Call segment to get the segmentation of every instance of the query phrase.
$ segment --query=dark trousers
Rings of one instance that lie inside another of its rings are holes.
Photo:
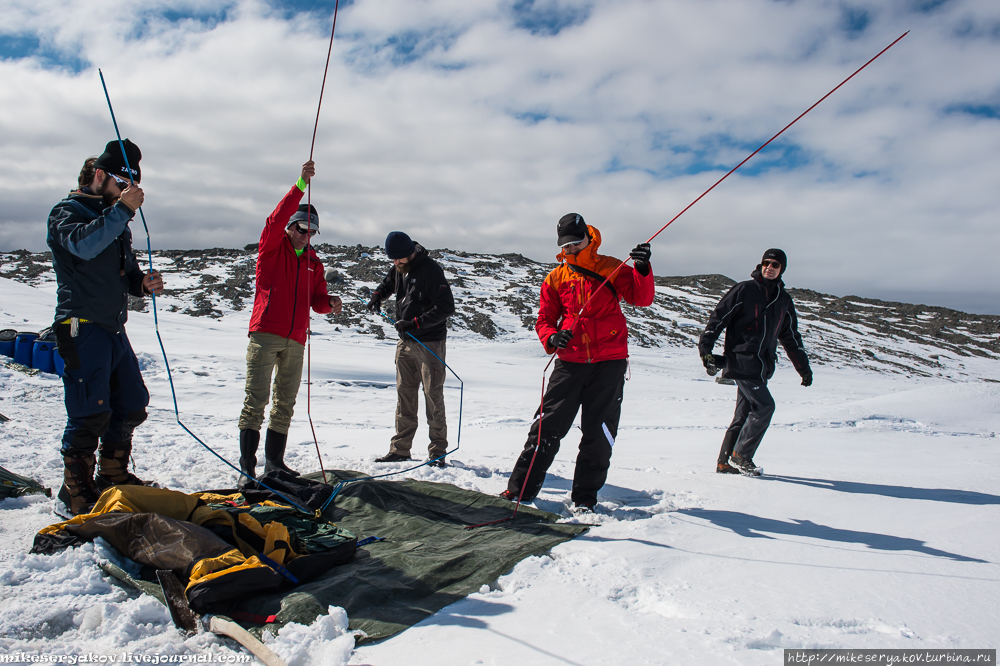
[[[56,332],[60,355],[66,360],[63,378],[66,410],[68,418],[62,441],[61,451],[62,455],[81,455],[92,454],[97,450],[101,437],[112,449],[130,445],[134,428],[145,420],[149,394],[144,384],[135,354],[125,333],[115,334],[94,323],[80,323],[78,337],[71,337],[69,325],[59,324]]]
[[[544,415],[540,420],[537,409],[524,449],[517,460],[507,487],[512,493],[519,494],[524,485],[523,502],[534,499],[542,487],[546,472],[552,463],[578,412],[582,406],[581,437],[574,475],[571,499],[576,504],[596,504],[598,492],[605,482],[620,417],[627,359],[592,363],[571,363],[557,360],[543,399]],[[539,427],[542,432],[536,456],[534,451],[539,443]]]
[[[735,379],[738,390],[737,402],[733,420],[725,433],[719,459],[720,461],[727,460],[734,451],[741,458],[752,459],[770,423],[776,405],[765,383],[755,381]]]

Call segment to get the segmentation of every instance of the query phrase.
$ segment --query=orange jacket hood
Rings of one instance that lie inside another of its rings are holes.
[[[555,258],[561,263],[567,263],[579,266],[595,272],[600,272],[599,265],[602,263],[597,252],[600,247],[602,240],[601,235],[598,229],[591,225],[586,225],[590,237],[590,241],[586,248],[575,254],[568,254],[563,248]]]

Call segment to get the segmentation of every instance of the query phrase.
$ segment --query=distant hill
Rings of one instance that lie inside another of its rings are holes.
[[[912,376],[936,376],[953,380],[1000,381],[1000,316],[969,314],[941,307],[881,301],[853,296],[840,297],[792,288],[805,344],[815,363]],[[475,336],[498,342],[532,337],[540,284],[554,264],[543,264],[516,254],[491,255],[441,249],[430,254],[443,265],[456,297],[457,312],[449,324],[456,335]],[[243,249],[165,250],[153,252],[154,266],[164,274],[169,289],[157,301],[158,307],[196,317],[247,317],[253,299],[256,244]],[[632,345],[690,350],[691,354],[710,311],[735,281],[719,274],[679,277],[656,277],[657,295],[651,308],[624,307],[629,322]],[[392,264],[379,247],[315,245],[326,269],[332,269],[329,289],[345,298],[344,313],[325,316],[333,325],[382,338],[396,335],[384,321],[364,311],[364,302]],[[50,253],[0,252],[0,276],[38,287],[54,282]],[[142,311],[150,304],[137,299],[129,307]]]

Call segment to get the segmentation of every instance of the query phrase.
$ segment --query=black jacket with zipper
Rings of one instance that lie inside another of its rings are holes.
[[[782,280],[764,281],[759,266],[750,274],[753,279],[739,283],[732,287],[715,308],[698,342],[699,356],[711,354],[715,343],[725,329],[724,355],[727,362],[721,377],[766,382],[774,374],[777,343],[780,341],[797,372],[802,378],[812,374],[797,326],[797,318],[792,299],[785,290]]]
[[[128,294],[143,297],[143,272],[135,258],[132,246],[132,235],[128,225],[135,212],[120,201],[107,207],[102,198],[87,191],[73,191],[52,209],[48,219],[47,242],[53,253],[53,264],[57,280],[57,303],[55,317],[57,323],[74,317],[96,323],[114,333],[122,332],[128,316]]]
[[[424,342],[445,340],[447,336],[447,317],[456,312],[453,296],[440,265],[428,256],[427,250],[416,243],[416,254],[410,262],[411,269],[406,273],[399,272],[395,267],[391,268],[379,287],[375,291],[382,300],[394,293],[396,297],[396,321],[416,320],[419,328],[409,331],[415,338]]]

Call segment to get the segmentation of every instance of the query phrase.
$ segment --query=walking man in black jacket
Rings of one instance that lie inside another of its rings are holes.
[[[163,280],[157,272],[142,273],[133,251],[129,223],[144,200],[143,190],[139,188],[141,151],[130,140],[108,142],[102,156],[87,158],[78,178],[79,188],[53,207],[48,220],[47,242],[52,251],[57,284],[57,303],[54,327],[59,352],[65,361],[63,377],[67,423],[62,439],[61,451],[64,461],[64,483],[57,496],[74,515],[88,511],[106,487],[144,482],[128,471],[134,429],[146,419],[149,395],[125,330],[129,294],[138,297],[163,292]]]
[[[455,312],[454,299],[441,267],[429,257],[426,249],[415,243],[403,232],[395,231],[388,234],[385,243],[385,250],[393,265],[379,287],[373,293],[367,309],[373,313],[380,313],[382,300],[394,293],[396,298],[396,328],[399,334],[395,358],[397,371],[397,405],[395,417],[396,434],[391,440],[389,453],[379,458],[375,462],[396,462],[409,461],[413,437],[417,429],[418,388],[423,385],[427,420],[430,438],[429,455],[433,466],[445,467],[444,456],[448,447],[443,388],[446,374],[444,363],[446,350],[447,317]]]
[[[761,470],[754,464],[753,457],[769,425],[776,405],[767,387],[767,381],[774,374],[777,344],[779,340],[806,388],[812,384],[812,374],[797,326],[797,319],[793,303],[780,278],[787,266],[786,254],[780,249],[769,249],[764,254],[761,262],[751,274],[753,279],[735,284],[717,305],[699,341],[699,353],[709,375],[716,375],[722,368],[722,376],[735,381],[738,388],[737,403],[734,418],[724,437],[717,464],[717,472],[759,475]],[[713,355],[712,350],[723,329],[726,333],[723,357]]]

